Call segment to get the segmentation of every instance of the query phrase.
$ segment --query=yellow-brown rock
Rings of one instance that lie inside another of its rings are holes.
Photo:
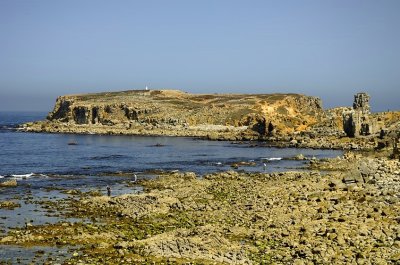
[[[11,179],[9,180],[5,180],[7,181],[0,182],[0,187],[16,187],[17,185],[17,181],[15,179]]]

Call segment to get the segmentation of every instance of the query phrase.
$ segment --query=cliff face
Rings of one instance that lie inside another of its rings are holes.
[[[295,94],[190,94],[175,90],[133,90],[129,91],[63,96],[58,97],[53,111],[48,114],[47,121],[30,124],[26,130],[34,131],[93,133],[139,134],[164,135],[208,136],[214,134],[221,135],[228,134],[239,139],[241,135],[254,137],[270,134],[276,134],[281,135],[294,132],[307,130],[311,126],[320,121],[324,114],[321,103],[319,98]]]

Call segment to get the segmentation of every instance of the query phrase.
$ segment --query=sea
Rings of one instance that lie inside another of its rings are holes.
[[[342,151],[330,150],[283,148],[270,147],[267,143],[251,142],[211,141],[187,137],[133,136],[111,135],[95,135],[40,133],[31,133],[18,130],[18,124],[45,119],[47,112],[0,112],[0,182],[12,179],[17,179],[17,187],[9,188],[0,188],[0,201],[12,201],[21,205],[13,210],[0,208],[0,235],[14,228],[23,227],[28,222],[36,225],[66,221],[73,221],[50,213],[37,202],[43,200],[59,200],[68,197],[62,190],[78,190],[82,192],[97,191],[106,195],[106,186],[111,187],[112,196],[128,193],[139,193],[143,190],[139,185],[132,185],[135,175],[139,180],[153,178],[164,172],[195,172],[200,178],[205,174],[230,170],[257,172],[271,172],[293,170],[304,170],[306,161],[292,160],[296,156],[301,154],[308,158],[328,158],[342,155]],[[36,249],[28,250],[20,247],[0,245],[0,261],[10,261],[17,256],[26,257],[21,263],[31,262]]]
[[[209,141],[187,137],[102,135],[35,133],[22,132],[17,130],[18,125],[27,122],[45,119],[47,113],[39,112],[0,112],[0,178],[14,175],[21,178],[25,176],[26,178],[53,175],[90,176],[102,176],[119,172],[132,172],[139,174],[155,170],[162,171],[191,171],[201,175],[212,172],[231,170],[233,164],[239,162],[249,162],[252,166],[239,167],[239,170],[250,171],[281,171],[301,167],[305,162],[290,159],[299,154],[312,158],[335,157],[341,155],[343,151],[333,150],[303,149],[287,148],[274,148],[260,142]],[[266,169],[264,163],[268,164]]]

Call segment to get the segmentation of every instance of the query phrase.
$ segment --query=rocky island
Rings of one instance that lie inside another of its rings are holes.
[[[190,94],[176,90],[129,90],[131,91],[63,96],[59,97],[53,110],[48,116],[46,121],[28,125],[26,129],[34,131],[86,133],[133,134],[212,137],[230,139],[254,138],[267,133],[269,123],[273,124],[273,128],[269,128],[279,133],[285,133],[303,130],[319,121],[323,113],[321,102],[318,98],[294,94],[251,95],[239,94]]]
[[[378,136],[394,135],[400,128],[400,112],[370,113],[369,96],[363,92],[355,95],[353,107],[342,107],[324,110],[320,98],[296,94],[190,94],[176,90],[130,90],[128,91],[62,96],[58,97],[53,111],[49,113],[47,120],[24,124],[21,130],[37,132],[77,133],[96,134],[153,135],[202,137],[213,140],[259,140],[271,142],[281,146],[348,149],[369,149],[388,144],[386,140],[378,142]]]

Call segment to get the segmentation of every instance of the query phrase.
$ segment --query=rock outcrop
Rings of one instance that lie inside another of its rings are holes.
[[[354,96],[353,109],[349,111],[343,112],[343,126],[344,130],[349,137],[353,137],[364,136],[376,133],[383,129],[383,124],[378,122],[378,121],[375,117],[371,116],[369,102],[370,96],[366,93],[359,93]]]
[[[237,139],[249,138],[253,139],[264,135],[279,134],[286,134],[304,130],[318,122],[324,114],[320,98],[294,94],[190,94],[175,90],[131,90],[129,91],[63,96],[58,97],[53,111],[49,113],[46,121],[27,124],[26,130],[33,131],[82,133],[160,135],[185,136],[200,136],[218,139],[220,138]]]

